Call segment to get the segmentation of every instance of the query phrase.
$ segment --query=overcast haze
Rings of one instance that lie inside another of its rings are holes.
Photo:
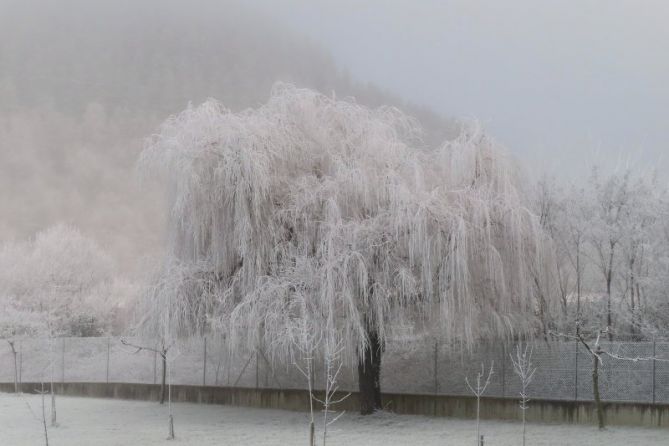
[[[665,179],[669,93],[668,32],[663,29],[669,14],[669,1],[603,1],[541,2],[525,0],[501,2],[448,1],[254,0],[243,2],[231,0],[56,1],[0,0],[0,237],[0,242],[28,237],[58,222],[71,223],[99,240],[126,270],[136,268],[139,256],[158,254],[162,245],[165,212],[163,187],[138,187],[134,167],[144,139],[169,115],[213,96],[235,111],[266,102],[272,84],[279,79],[341,96],[352,96],[367,106],[396,105],[419,117],[429,132],[431,144],[455,135],[452,118],[476,118],[535,174],[544,170],[569,180],[584,174],[595,161],[608,167],[630,162],[638,167],[657,167]]]
[[[357,79],[373,82],[419,104],[423,104],[449,116],[479,118],[492,134],[533,167],[542,167],[555,174],[578,171],[584,160],[612,165],[619,162],[645,167],[652,165],[665,168],[669,165],[663,155],[669,149],[667,127],[669,120],[669,59],[666,54],[669,47],[669,2],[660,0],[538,1],[532,0],[494,1],[420,0],[320,1],[290,0],[279,2],[261,0],[259,5],[285,24],[306,34],[331,51],[335,59]]]

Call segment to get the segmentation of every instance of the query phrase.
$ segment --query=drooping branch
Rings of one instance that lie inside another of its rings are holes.
[[[166,394],[169,390],[166,383],[167,377],[167,371],[168,367],[167,358],[168,353],[173,344],[162,344],[161,348],[156,348],[149,346],[133,344],[122,338],[121,341],[122,344],[136,349],[135,354],[144,351],[149,351],[161,356],[162,371],[161,376],[160,399],[159,401],[161,405],[165,403]]]
[[[530,275],[542,267],[544,238],[539,221],[529,209],[517,169],[501,148],[476,125],[466,127],[458,138],[428,149],[420,141],[421,128],[416,121],[393,108],[372,109],[278,83],[266,105],[235,114],[213,100],[169,118],[148,142],[140,163],[145,170],[163,172],[171,180],[170,265],[180,265],[177,274],[164,271],[171,284],[164,290],[174,296],[173,305],[181,305],[192,296],[216,303],[215,326],[230,332],[231,343],[243,342],[248,349],[284,334],[300,294],[305,295],[315,308],[308,314],[335,315],[333,328],[344,341],[348,356],[365,351],[370,325],[384,343],[398,318],[417,325],[437,327],[444,337],[469,344],[482,337],[509,333],[510,327],[531,333],[535,326],[536,292]],[[216,277],[216,287],[201,287],[194,279],[196,269]],[[175,310],[174,327],[188,315]],[[541,302],[542,311],[548,311],[549,303]]]

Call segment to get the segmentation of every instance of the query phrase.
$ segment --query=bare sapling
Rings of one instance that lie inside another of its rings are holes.
[[[608,327],[598,331],[594,341],[588,341],[584,336],[583,332],[577,329],[576,335],[567,335],[559,333],[556,333],[557,336],[567,338],[575,339],[583,345],[591,356],[592,360],[592,375],[593,397],[595,404],[599,429],[601,430],[605,429],[605,422],[603,406],[601,400],[599,384],[599,368],[602,363],[602,355],[605,353],[600,344],[600,340],[601,336],[609,332]]]
[[[328,427],[337,421],[340,417],[344,415],[345,411],[337,412],[331,409],[333,406],[343,401],[350,396],[350,392],[338,398],[338,389],[339,391],[338,381],[343,365],[342,354],[344,349],[342,340],[335,341],[332,340],[326,341],[325,346],[324,358],[325,368],[325,383],[324,396],[323,400],[315,399],[323,405],[323,440],[322,445],[325,446],[328,433]],[[332,419],[328,418],[330,414],[334,415]]]
[[[465,377],[466,384],[470,391],[475,395],[477,403],[476,406],[476,439],[475,444],[478,446],[480,439],[480,400],[482,396],[491,382],[491,378],[494,372],[494,360],[491,364],[486,376],[485,368],[483,363],[481,363],[481,368],[476,377],[476,381],[474,385],[471,384],[468,377]]]
[[[17,356],[18,352],[17,352],[15,344],[15,340],[11,339],[6,340],[10,347],[13,356],[14,372],[14,390],[16,394],[20,393],[18,375],[19,377]]]
[[[620,346],[614,351],[610,351],[603,348],[600,343],[601,336],[610,334],[608,327],[597,331],[596,337],[592,340],[587,339],[577,326],[576,336],[553,332],[552,334],[558,337],[576,340],[584,346],[593,359],[592,370],[593,398],[595,402],[599,429],[605,429],[605,422],[603,406],[601,401],[601,397],[599,383],[599,370],[603,362],[602,357],[607,356],[612,359],[617,360],[633,362],[647,361],[660,362],[669,362],[669,358],[660,358],[655,355],[647,356],[628,356],[620,354]]]
[[[133,344],[124,339],[121,339],[121,343],[126,346],[132,347],[136,349],[135,354],[143,350],[153,352],[160,355],[162,364],[161,388],[160,393],[160,404],[163,405],[167,396],[168,404],[168,435],[167,439],[170,440],[175,438],[174,429],[174,422],[171,403],[171,381],[169,378],[169,370],[168,355],[172,345],[167,343],[163,340],[158,348]]]
[[[24,401],[34,419],[40,423],[43,429],[44,436],[45,446],[49,446],[48,431],[46,416],[46,412],[45,395],[49,392],[44,389],[44,381],[41,384],[41,389],[35,389],[35,393],[41,395],[41,415],[39,416],[37,415],[28,401],[24,399]]]
[[[48,436],[48,430],[46,421],[45,398],[44,384],[42,381],[41,386],[41,391],[39,392],[41,396],[42,422],[44,432],[45,444],[47,446],[49,445]],[[55,414],[55,406],[52,406],[52,410],[53,410]]]
[[[168,435],[167,439],[169,440],[173,440],[175,438],[174,429],[173,415],[170,411],[169,417],[168,428]]]
[[[162,367],[161,379],[160,398],[159,402],[162,406],[165,401],[167,389],[166,385],[167,365],[167,356],[170,348],[171,347],[164,342],[161,343],[160,347],[152,347],[133,344],[124,339],[120,339],[122,344],[136,349],[135,354],[141,351],[148,351],[156,353],[161,357]]]
[[[45,326],[43,317],[35,312],[23,311],[14,308],[6,302],[6,298],[0,295],[0,340],[4,340],[7,344],[11,352],[13,364],[13,371],[14,393],[21,393],[21,387],[22,339],[39,337],[43,335],[45,331]]]
[[[167,361],[167,350],[165,350],[164,365],[168,372],[168,417],[168,435],[167,439],[171,440],[175,439],[174,428],[174,420],[172,411],[171,400],[171,367],[169,367],[169,363]]]
[[[513,365],[514,371],[521,381],[520,402],[520,408],[522,412],[522,445],[525,446],[526,442],[526,412],[528,408],[528,404],[530,400],[527,389],[533,378],[536,370],[532,362],[532,358],[533,348],[526,345],[524,347],[520,344],[516,346],[516,351],[515,355],[510,355],[511,360]]]
[[[56,398],[54,387],[54,356],[53,347],[55,340],[52,336],[50,346],[50,353],[51,357],[50,364],[50,383],[51,405],[51,426],[57,426]]]
[[[13,307],[14,304],[4,296],[0,296],[0,340],[4,340],[8,346],[12,355],[13,365],[13,371],[14,393],[21,393],[21,387],[22,339],[31,338],[44,337],[47,328],[46,323],[46,319],[43,315],[33,311],[21,310]],[[0,247],[0,258],[2,255],[2,247]]]
[[[53,382],[52,380],[51,385],[51,391],[50,389],[51,397],[51,426],[57,426],[56,402],[56,401]]]
[[[309,415],[310,419],[309,430],[309,446],[315,446],[315,430],[314,403],[313,383],[314,371],[314,356],[320,341],[320,332],[315,330],[310,330],[306,319],[302,319],[298,335],[296,337],[296,348],[303,361],[303,367],[296,362],[295,365],[298,370],[306,379],[309,393]]]

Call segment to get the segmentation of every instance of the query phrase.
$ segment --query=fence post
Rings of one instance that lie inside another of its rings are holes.
[[[653,339],[652,350],[653,357],[652,362],[652,403],[655,404],[656,402],[656,342],[655,338]]]
[[[257,348],[256,350],[256,369],[255,384],[255,388],[258,389],[259,387],[259,356]]]
[[[62,363],[62,367],[61,382],[64,383],[65,381],[65,337],[63,337],[62,340],[62,358],[61,356]]]
[[[157,364],[157,346],[155,351],[154,349],[154,353],[153,370],[153,383],[155,386],[157,378],[156,374]]]
[[[227,380],[226,384],[229,388],[230,384],[231,380],[230,381],[231,375],[231,370],[233,361],[229,346],[229,344],[226,344],[226,348],[227,362],[228,362],[227,367]]]
[[[18,374],[19,388],[21,392],[22,390],[22,341],[19,341],[19,369]]]
[[[501,373],[502,385],[502,397],[505,397],[506,389],[505,377],[506,361],[506,345],[504,341],[502,341],[502,369]]]
[[[110,339],[108,336],[107,341],[107,347],[106,366],[106,382],[109,383],[109,379],[110,359]]]
[[[317,364],[318,363],[314,362],[311,368],[311,377],[312,387],[315,388],[316,379],[316,375],[315,370]]]
[[[203,366],[203,376],[202,385],[206,387],[206,376],[207,356],[207,340],[206,336],[202,339],[204,339],[204,345]]]
[[[433,367],[434,373],[434,395],[438,394],[439,389],[438,374],[438,341],[435,337],[434,350],[434,369]]]
[[[575,385],[574,394],[574,401],[578,401],[578,351],[579,347],[578,340],[576,340],[575,343],[575,366],[574,368],[575,372],[574,381]]]

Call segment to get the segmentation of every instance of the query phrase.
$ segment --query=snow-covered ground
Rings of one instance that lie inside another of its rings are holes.
[[[49,445],[54,446],[158,445],[173,444],[206,446],[213,445],[307,445],[307,414],[273,410],[179,403],[173,405],[176,441],[167,442],[167,407],[148,402],[69,397],[57,397],[58,427],[49,428]],[[414,416],[402,416],[385,413],[369,417],[347,414],[330,427],[329,445],[364,446],[424,445],[455,446],[475,444],[475,421]],[[669,430],[614,427],[600,433],[595,427],[543,425],[528,425],[528,445],[607,445],[669,445]],[[0,394],[0,445],[16,446],[45,444],[41,422],[41,396]],[[517,423],[483,421],[482,432],[486,437],[486,446],[520,445],[521,424]],[[46,402],[48,423],[49,398]]]

